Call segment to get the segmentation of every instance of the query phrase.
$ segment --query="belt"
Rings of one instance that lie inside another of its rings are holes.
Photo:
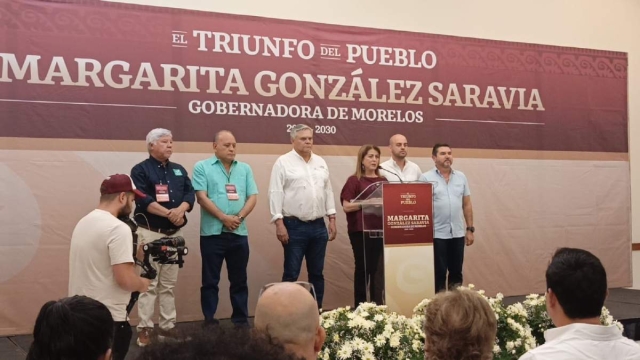
[[[175,228],[173,229],[166,229],[156,228],[146,225],[142,224],[138,224],[138,226],[146,229],[153,232],[161,233],[165,235],[169,236],[173,235],[179,231],[180,230]]]
[[[323,220],[323,218],[322,217],[311,220],[303,220],[293,216],[285,216],[284,219],[293,220],[305,223],[310,223],[315,222],[319,220]]]

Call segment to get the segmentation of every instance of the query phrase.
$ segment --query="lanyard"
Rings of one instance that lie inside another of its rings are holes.
[[[221,170],[227,179],[228,180],[227,183],[230,184],[231,182],[230,180],[231,174],[233,167],[233,163],[231,164],[230,169],[228,175],[224,166],[220,160],[218,160],[219,165]]]

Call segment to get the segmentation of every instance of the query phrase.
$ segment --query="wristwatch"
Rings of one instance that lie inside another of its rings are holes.
[[[242,223],[244,221],[244,217],[240,215],[238,215],[238,217]]]
[[[471,226],[470,226],[466,228],[466,230],[471,232],[472,233],[476,232],[475,231],[475,227]]]

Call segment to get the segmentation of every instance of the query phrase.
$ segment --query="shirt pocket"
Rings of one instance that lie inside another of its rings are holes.
[[[323,167],[317,167],[313,168],[312,173],[312,179],[314,186],[318,187],[323,188],[328,181],[329,181],[329,172],[327,168],[322,166]]]
[[[462,198],[464,194],[464,189],[465,185],[462,183],[456,183],[452,185],[452,191],[455,196],[458,197]]]

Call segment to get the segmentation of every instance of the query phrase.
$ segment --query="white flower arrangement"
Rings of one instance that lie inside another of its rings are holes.
[[[348,359],[363,360],[386,359],[423,359],[424,329],[425,311],[431,299],[424,299],[413,309],[414,315],[410,318],[394,313],[389,314],[386,307],[365,302],[353,311],[349,306],[321,314],[321,324],[327,332],[327,338],[318,358],[325,360],[341,360]],[[544,332],[554,326],[546,311],[545,297],[537,294],[528,295],[523,302],[505,306],[503,302],[504,297],[500,292],[494,297],[489,297],[481,290],[475,290],[473,285],[468,285],[467,289],[476,291],[486,299],[495,313],[498,325],[498,330],[493,351],[495,360],[516,360],[525,353],[544,342]],[[602,325],[615,325],[622,331],[622,325],[613,318],[604,306],[600,317]]]
[[[388,314],[386,306],[379,306],[369,303],[363,303],[357,309],[353,310],[349,307],[341,308],[321,314],[321,324],[327,332],[327,340],[318,358],[326,360],[347,359],[413,359],[417,360],[424,358],[423,348],[424,336],[422,329],[422,321],[416,321],[394,313]]]

